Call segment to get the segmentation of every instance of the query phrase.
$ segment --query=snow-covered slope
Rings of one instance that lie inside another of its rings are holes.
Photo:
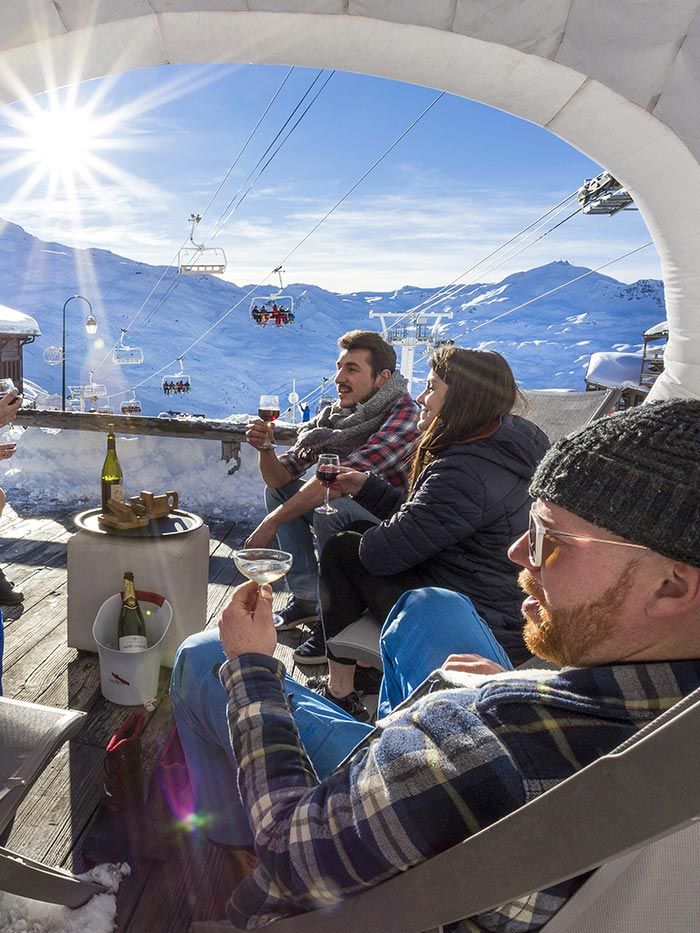
[[[252,296],[246,299],[185,358],[185,368],[192,378],[192,391],[186,396],[164,397],[156,371],[175,372],[172,360],[251,290],[210,276],[176,276],[173,270],[146,265],[102,249],[78,250],[34,238],[18,226],[7,223],[0,237],[0,302],[32,315],[39,323],[43,335],[25,350],[25,375],[51,392],[60,392],[60,368],[46,365],[42,350],[61,343],[61,310],[66,299],[77,293],[90,299],[98,319],[97,339],[105,342],[101,349],[84,332],[85,303],[72,301],[67,310],[67,384],[87,382],[89,370],[115,394],[152,377],[136,391],[147,415],[166,409],[182,409],[217,417],[254,410],[261,391],[288,395],[293,377],[302,395],[319,385],[323,376],[333,372],[337,337],[349,328],[378,328],[380,322],[367,320],[369,310],[403,311],[433,296],[438,290],[408,286],[390,293],[364,292],[336,294],[312,285],[292,284],[283,291],[294,296],[296,324],[281,328],[256,326],[249,315]],[[455,314],[445,333],[461,345],[494,347],[508,358],[524,388],[582,388],[586,363],[593,350],[639,349],[642,331],[664,316],[663,284],[651,279],[627,285],[597,272],[492,324],[479,325],[589,271],[561,261],[512,275],[499,283],[471,284],[454,297],[439,302],[434,309],[451,308]],[[119,328],[128,326],[162,275],[163,279],[127,335],[127,342],[142,347],[146,359],[142,366],[117,367],[103,357],[119,337]],[[229,256],[229,268],[235,269],[235,256]],[[260,299],[270,290],[253,291]],[[123,394],[112,401],[117,408]]]

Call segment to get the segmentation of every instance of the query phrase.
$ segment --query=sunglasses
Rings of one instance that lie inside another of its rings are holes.
[[[646,546],[627,542],[604,539],[584,535],[568,533],[553,530],[544,525],[540,517],[533,507],[529,514],[528,537],[528,555],[530,564],[534,568],[541,568],[544,557],[543,551],[545,539],[553,539],[566,538],[634,548],[648,550]]]

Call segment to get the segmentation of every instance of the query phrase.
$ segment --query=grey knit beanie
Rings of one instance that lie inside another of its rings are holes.
[[[651,403],[602,418],[560,439],[547,453],[536,470],[530,488],[530,495],[548,500],[582,518],[631,542],[644,545],[665,556],[696,567],[700,566],[700,400],[675,400]]]

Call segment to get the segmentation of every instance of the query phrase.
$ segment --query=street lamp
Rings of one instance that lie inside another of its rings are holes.
[[[66,352],[66,309],[68,304],[75,299],[80,299],[86,302],[89,310],[85,322],[86,333],[91,336],[95,334],[97,330],[97,322],[90,301],[82,295],[73,295],[67,299],[63,306],[62,313],[62,411],[66,411],[66,371],[65,366]]]

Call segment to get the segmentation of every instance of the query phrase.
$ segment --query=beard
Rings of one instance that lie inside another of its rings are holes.
[[[561,666],[578,666],[585,662],[598,647],[610,639],[617,628],[617,622],[632,586],[632,561],[615,585],[607,589],[597,600],[564,608],[556,608],[548,604],[540,583],[529,571],[523,570],[518,577],[518,585],[528,594],[538,601],[538,607],[533,609],[536,619],[524,614],[525,620],[523,635],[526,646],[533,655]]]

